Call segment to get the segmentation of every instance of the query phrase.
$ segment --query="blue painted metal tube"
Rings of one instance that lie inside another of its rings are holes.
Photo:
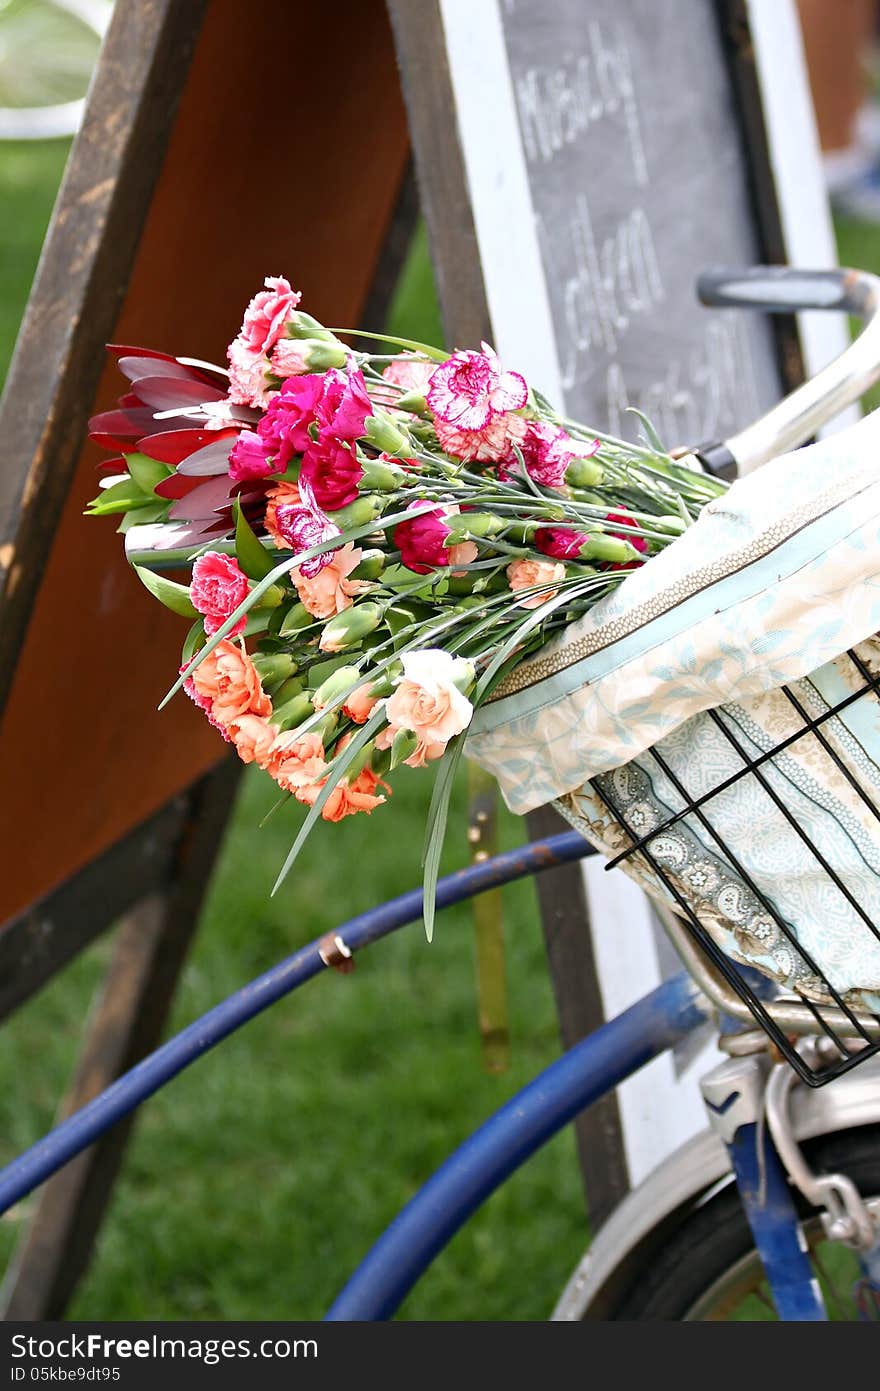
[[[375,1244],[325,1316],[328,1321],[382,1320],[390,1317],[415,1283],[464,1222],[524,1161],[578,1114],[654,1057],[672,1046],[707,1018],[695,984],[682,972],[575,1046],[517,1094],[459,1147],[413,1198]]]
[[[748,1123],[739,1127],[733,1140],[727,1146],[742,1202],[769,1285],[780,1321],[826,1321],[828,1316],[821,1293],[802,1240],[797,1212],[784,1169],[766,1127]]]
[[[321,939],[317,939],[277,964],[188,1026],[0,1171],[0,1214],[26,1195],[178,1073],[262,1011],[327,968],[320,954]],[[437,904],[440,909],[486,890],[595,853],[583,836],[571,831],[515,849],[440,879],[437,888]],[[422,890],[418,888],[355,917],[339,928],[337,934],[352,953],[422,917]]]

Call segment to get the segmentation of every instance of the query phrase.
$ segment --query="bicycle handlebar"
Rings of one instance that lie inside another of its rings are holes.
[[[711,269],[700,276],[697,283],[698,298],[706,306],[720,308],[753,308],[772,313],[792,313],[808,310],[845,312],[863,320],[862,332],[844,352],[753,423],[721,443],[703,446],[695,451],[712,472],[725,476],[750,471],[777,455],[799,446],[843,409],[855,403],[880,377],[880,276],[853,269],[814,271],[788,267],[758,267],[747,269]]]

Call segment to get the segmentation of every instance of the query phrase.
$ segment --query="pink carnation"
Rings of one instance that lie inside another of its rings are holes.
[[[324,386],[323,374],[305,374],[287,379],[272,400],[258,426],[258,433],[267,455],[271,459],[273,471],[284,472],[294,455],[304,453],[312,442],[309,427],[316,422],[316,411]]]
[[[531,593],[517,601],[520,607],[532,609],[539,607],[556,597],[558,590],[548,586],[557,584],[565,578],[565,568],[562,563],[529,559],[517,559],[507,567],[506,572],[511,591],[516,593],[542,587],[539,592]]]
[[[285,277],[266,277],[264,284],[265,288],[254,296],[246,309],[242,326],[236,340],[254,356],[267,356],[282,335],[285,325],[300,302],[301,294],[293,289]]]
[[[343,371],[334,367],[323,374],[323,389],[316,411],[321,439],[328,437],[341,441],[353,442],[363,434],[366,418],[372,414],[372,407],[362,372],[358,369]]]
[[[258,433],[248,430],[242,430],[233,446],[229,456],[229,476],[236,483],[270,476],[275,470],[273,464],[268,455],[266,443]]]
[[[436,364],[409,353],[402,353],[395,357],[383,370],[382,375],[386,381],[400,388],[402,393],[417,392],[426,394],[431,379],[436,369]],[[383,399],[393,405],[400,393],[393,390],[384,394]]]
[[[249,587],[247,578],[233,559],[220,553],[208,552],[197,558],[193,566],[190,590],[190,599],[197,610],[204,615],[204,629],[209,636],[216,632],[248,595]],[[230,639],[239,635],[246,627],[246,616],[242,617],[227,635]]]
[[[528,423],[522,416],[508,413],[492,418],[481,430],[465,430],[449,424],[439,418],[435,419],[434,426],[440,446],[448,455],[466,462],[492,463],[510,466],[517,461],[511,445],[521,443]]]
[[[581,547],[589,541],[588,535],[569,528],[559,527],[542,527],[537,530],[535,537],[536,548],[544,554],[559,560],[578,559]]]
[[[536,483],[549,488],[561,488],[565,482],[566,471],[572,459],[581,456],[581,450],[563,429],[538,421],[529,421],[527,425],[522,440],[518,442],[527,471]]]
[[[482,343],[482,352],[459,350],[433,371],[426,399],[436,419],[461,430],[480,431],[495,417],[525,406],[529,391],[524,378],[519,373],[503,371],[496,355],[489,345]]]
[[[311,346],[304,340],[284,338],[273,349],[270,360],[271,368],[274,375],[280,378],[285,378],[296,375],[300,375],[310,372],[306,359]]]
[[[229,397],[234,403],[247,405],[256,408],[263,408],[267,405],[274,388],[267,374],[271,371],[269,360],[265,356],[253,354],[236,338],[228,349],[229,371]]]

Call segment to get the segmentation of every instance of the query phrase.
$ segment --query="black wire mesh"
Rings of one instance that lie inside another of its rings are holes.
[[[609,869],[638,854],[654,877],[665,887],[693,940],[805,1082],[818,1087],[880,1051],[880,1016],[841,994],[799,940],[794,929],[754,879],[711,818],[711,802],[743,779],[754,778],[781,816],[808,849],[821,871],[850,905],[863,928],[880,942],[880,931],[823,852],[814,844],[766,774],[776,757],[806,740],[815,739],[877,822],[880,842],[880,808],[829,740],[827,724],[858,700],[880,700],[880,674],[874,677],[856,651],[845,653],[854,668],[859,684],[843,699],[812,717],[797,694],[789,688],[781,688],[803,724],[771,748],[753,756],[716,709],[707,713],[743,765],[701,796],[693,796],[656,746],[647,752],[682,801],[682,806],[640,836],[613,800],[603,779],[593,779],[592,788],[631,843],[608,863]],[[698,824],[703,836],[753,895],[816,979],[823,1002],[779,989],[774,996],[779,1001],[797,1000],[813,1017],[816,1033],[825,1037],[821,1065],[811,1066],[796,1049],[794,1037],[786,1033],[774,1017],[771,983],[727,954],[700,920],[698,911],[653,852],[651,845],[674,825]]]

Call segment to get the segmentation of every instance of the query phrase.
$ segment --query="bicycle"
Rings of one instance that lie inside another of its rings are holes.
[[[784,995],[750,967],[737,966],[716,944],[666,876],[674,906],[660,915],[685,969],[558,1059],[467,1140],[410,1201],[369,1253],[328,1312],[328,1321],[389,1318],[426,1267],[472,1212],[530,1155],[582,1110],[709,1019],[714,1019],[725,1059],[700,1081],[711,1128],[673,1154],[618,1206],[575,1270],[551,1316],[556,1320],[745,1318],[776,1313],[782,1321],[880,1317],[880,1016],[848,1004],[829,987],[830,1005]],[[24,1196],[195,1059],[275,1001],[327,969],[348,970],[355,952],[421,916],[421,891],[413,891],[346,923],[270,969],[169,1041],[0,1172],[0,1213]],[[693,450],[713,472],[745,471],[802,442],[880,378],[880,279],[860,272],[804,272],[761,268],[744,274],[716,273],[700,280],[704,302],[786,312],[816,307],[856,314],[866,322],[862,334],[840,358],[737,436]],[[482,862],[439,882],[437,907],[596,852],[573,830]],[[651,864],[651,844],[663,827],[640,836],[615,812],[631,843],[617,858],[640,854]],[[844,707],[839,703],[806,724],[799,737],[824,739],[821,725]],[[845,701],[879,698],[880,678],[863,671],[863,685]],[[685,809],[673,819],[704,815],[702,801],[685,793]],[[761,778],[764,757],[748,760],[739,776]]]

